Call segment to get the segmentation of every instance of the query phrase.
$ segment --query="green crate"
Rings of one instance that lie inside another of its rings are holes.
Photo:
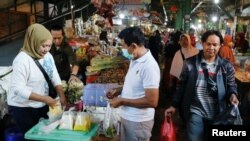
[[[38,123],[38,124],[31,128],[25,135],[25,139],[35,140],[52,141],[91,141],[92,137],[93,137],[97,134],[99,127],[99,125],[95,123],[92,123],[91,128],[89,132],[77,131],[68,130],[56,129],[54,130],[50,133],[44,133],[40,131],[41,127],[42,127],[46,124],[42,123]]]

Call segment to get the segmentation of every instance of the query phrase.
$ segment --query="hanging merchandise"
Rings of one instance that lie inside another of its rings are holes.
[[[83,28],[83,22],[82,18],[76,18],[74,24],[75,22],[75,36],[79,37],[83,37],[84,33],[82,32],[84,31]]]
[[[97,9],[96,13],[108,20],[109,23],[112,27],[113,25],[113,23],[112,18],[116,15],[114,10],[113,7],[113,6],[117,4],[119,2],[116,0],[91,0],[91,2]]]

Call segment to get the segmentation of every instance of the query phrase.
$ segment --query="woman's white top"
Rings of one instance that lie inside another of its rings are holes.
[[[13,69],[13,70],[10,81],[8,94],[7,99],[8,106],[9,105],[19,107],[29,107],[38,108],[42,107],[46,104],[45,103],[37,101],[29,100],[29,98],[32,92],[43,96],[47,96],[48,94],[48,90],[49,90],[47,82],[43,74],[33,59],[29,55],[22,51],[15,57],[15,58],[12,65]],[[53,56],[49,53],[48,53],[41,59],[39,59],[40,64],[42,65],[44,69],[47,73],[51,80],[54,86],[59,85],[61,85],[61,80],[57,71],[54,61]]]

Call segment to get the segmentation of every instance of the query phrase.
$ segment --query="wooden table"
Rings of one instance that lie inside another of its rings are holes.
[[[241,115],[243,119],[243,124],[248,125],[250,124],[250,78],[247,78],[244,71],[236,71],[235,73],[235,77],[237,85],[237,89],[240,97],[240,103],[239,107]]]

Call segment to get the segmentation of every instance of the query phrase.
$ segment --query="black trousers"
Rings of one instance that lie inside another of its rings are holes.
[[[16,124],[20,130],[23,134],[23,135],[30,129],[35,125],[38,123],[40,118],[48,118],[47,113],[49,109],[47,105],[45,106],[40,108],[22,107],[9,106],[9,112],[12,116],[16,123]]]

